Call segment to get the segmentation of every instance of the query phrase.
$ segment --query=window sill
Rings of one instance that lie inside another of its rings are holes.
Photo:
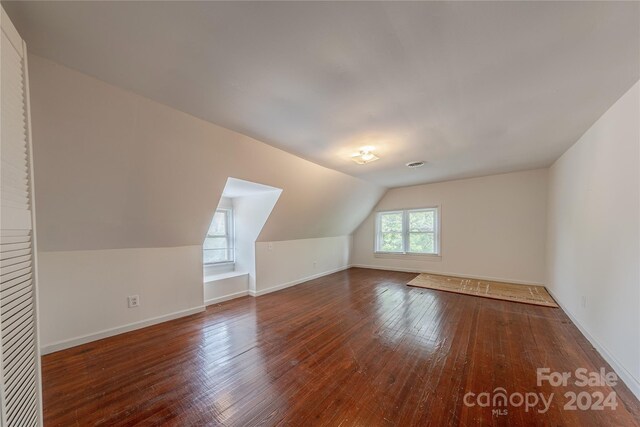
[[[206,284],[210,284],[221,280],[248,275],[248,273],[246,272],[233,271],[231,272],[216,274],[214,274],[208,275],[204,277],[204,283]]]
[[[442,260],[442,256],[439,254],[431,254],[409,253],[396,253],[378,252],[374,252],[374,257],[379,258],[395,259],[418,260],[426,261],[439,262]]]
[[[212,276],[232,272],[235,270],[235,262],[226,262],[224,263],[211,263],[203,265],[204,277]]]

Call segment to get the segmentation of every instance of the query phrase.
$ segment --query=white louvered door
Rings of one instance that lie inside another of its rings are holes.
[[[0,178],[0,369],[0,427],[25,427],[42,425],[41,411],[40,372],[36,309],[36,279],[34,209],[32,194],[30,127],[26,49],[25,45],[3,9],[1,15],[0,72]]]

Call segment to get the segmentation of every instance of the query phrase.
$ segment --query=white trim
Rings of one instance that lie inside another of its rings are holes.
[[[203,264],[203,273],[205,277],[218,275],[227,273],[235,271],[235,261],[234,263],[214,264]]]
[[[203,262],[203,268],[219,266],[227,266],[231,264],[235,264],[235,234],[234,215],[232,207],[218,207],[216,210],[209,226],[210,229],[216,213],[223,212],[225,217],[225,235],[210,235],[208,229],[203,246],[203,260],[204,258],[204,252],[208,250],[227,250],[227,259],[216,262]],[[208,238],[226,238],[226,248],[206,249],[204,248],[204,244]]]
[[[41,364],[40,334],[39,297],[38,251],[37,238],[36,213],[35,188],[35,183],[33,157],[32,126],[30,98],[30,82],[28,68],[28,59],[26,42],[22,39],[23,50],[24,56],[23,60],[25,101],[27,141],[28,147],[30,182],[30,202],[32,222],[32,263],[33,279],[34,306],[36,365],[37,375],[38,413],[39,425],[43,425],[42,371]]]
[[[441,275],[475,279],[493,281],[527,285],[546,286],[545,284],[532,281],[525,281],[514,279],[503,278],[486,276],[465,274],[449,272],[437,271],[413,268],[379,266],[359,264],[352,264],[351,267],[358,268],[403,272],[414,273],[418,274],[421,273],[425,273],[437,275]]]
[[[374,252],[374,258],[389,259],[419,260],[422,261],[437,262],[442,261],[442,255],[423,253],[405,253],[407,254],[400,253],[378,252]]]
[[[341,267],[305,277],[305,278],[298,279],[278,285],[257,291],[253,290],[249,290],[249,295],[256,297],[297,285],[312,280],[328,275],[348,269],[352,267],[352,265],[346,265]]]
[[[230,278],[244,276],[249,274],[248,272],[232,271],[223,273],[208,275],[204,277],[204,285],[213,283],[217,281],[224,280]]]
[[[234,299],[249,295],[249,290],[243,290],[245,291],[241,291],[226,295],[214,298],[207,300],[205,300],[205,306],[208,306],[216,304]]]
[[[48,345],[42,346],[40,350],[42,355],[48,354],[87,343],[139,329],[149,326],[187,316],[205,311],[204,305],[192,308],[179,311],[128,324],[73,338],[53,343]]]
[[[203,263],[204,268],[213,266],[214,267],[221,266],[219,267],[231,266],[235,265],[235,261],[223,261],[219,262],[215,262],[207,263]],[[221,248],[219,249],[223,249],[225,248]]]
[[[0,15],[0,28],[2,32],[4,32],[7,38],[19,54],[21,58],[26,58],[26,52],[24,49],[26,46],[22,38],[17,30],[13,24],[9,16],[2,7]]]
[[[408,208],[376,211],[375,216],[374,245],[373,252],[375,255],[390,256],[394,256],[409,259],[416,256],[429,256],[441,258],[442,254],[441,247],[441,227],[440,225],[441,205],[436,205],[418,208]],[[410,252],[409,249],[411,232],[409,222],[409,217],[412,212],[427,212],[429,211],[435,212],[435,223],[432,231],[425,231],[425,233],[432,233],[434,236],[434,242],[435,252],[429,253]],[[382,235],[381,228],[381,219],[383,214],[402,214],[402,240],[403,250],[398,252],[387,252],[379,250]]]
[[[558,297],[549,289],[547,289],[548,291],[561,308],[587,340],[592,344],[594,348],[607,363],[609,363],[618,376],[638,399],[640,400],[640,381],[633,376],[599,341],[588,332],[562,303]]]

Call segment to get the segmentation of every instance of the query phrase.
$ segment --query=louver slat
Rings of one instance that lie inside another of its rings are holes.
[[[0,105],[0,223],[0,427],[29,427],[41,425],[39,358],[37,338],[34,261],[34,238],[31,209],[32,203],[32,191],[29,136],[29,115],[27,103],[27,86],[24,44],[2,8],[1,12],[0,89],[2,94]]]

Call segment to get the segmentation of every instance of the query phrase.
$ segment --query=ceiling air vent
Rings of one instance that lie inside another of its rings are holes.
[[[421,167],[426,163],[423,161],[413,161],[415,162],[410,162],[406,164],[407,167],[412,168],[417,168]]]

